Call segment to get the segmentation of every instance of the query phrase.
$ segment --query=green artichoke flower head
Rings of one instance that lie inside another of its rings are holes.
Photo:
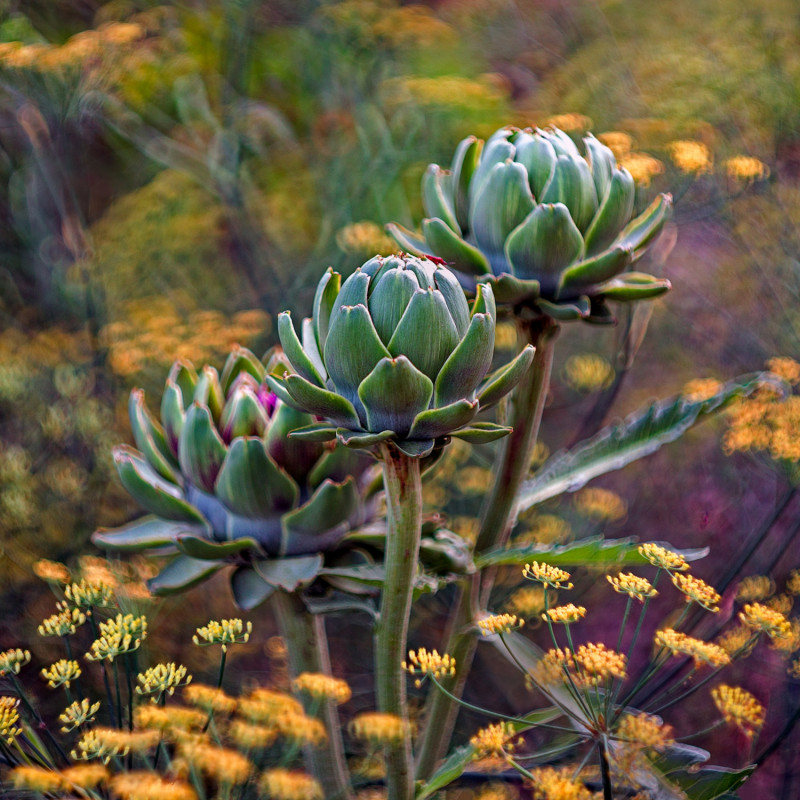
[[[265,381],[269,370],[286,370],[277,357],[263,364],[248,350],[236,347],[221,372],[207,365],[198,374],[189,362],[177,362],[170,371],[162,398],[160,422],[148,411],[142,390],[132,391],[128,407],[136,448],[121,444],[112,452],[123,486],[151,514],[119,529],[97,531],[92,539],[99,547],[123,551],[154,549],[178,554],[150,583],[151,591],[164,594],[179,591],[201,582],[226,565],[234,565],[231,581],[235,601],[243,608],[253,607],[278,587],[290,590],[313,579],[323,566],[323,555],[335,553],[348,533],[369,520],[375,512],[376,474],[371,459],[345,448],[287,438],[288,431],[311,424],[314,418],[284,403],[270,391]]]
[[[337,439],[351,447],[370,447],[390,439],[410,457],[424,457],[431,453],[436,443],[452,435],[473,441],[488,441],[506,434],[509,429],[489,422],[474,422],[478,412],[496,402],[518,382],[532,362],[533,350],[527,347],[516,359],[487,377],[493,355],[496,310],[491,286],[479,284],[471,309],[456,277],[436,260],[403,256],[373,257],[346,279],[329,269],[318,283],[312,317],[304,320],[300,339],[287,312],[280,314],[278,329],[284,352],[295,373],[282,379],[268,377],[271,386],[282,399],[326,420],[292,433],[305,441]]]
[[[535,130],[504,127],[485,142],[470,136],[458,145],[449,172],[432,163],[423,177],[422,194],[427,218],[422,221],[422,237],[394,223],[386,227],[402,248],[417,255],[438,256],[456,271],[467,289],[482,281],[492,286],[498,303],[530,308],[534,314],[561,320],[581,319],[596,323],[615,321],[605,301],[632,301],[655,297],[670,289],[669,281],[628,269],[660,231],[670,212],[671,197],[662,193],[641,215],[634,217],[635,184],[629,171],[618,167],[612,151],[590,135],[583,139],[584,155],[570,137],[559,129]]]

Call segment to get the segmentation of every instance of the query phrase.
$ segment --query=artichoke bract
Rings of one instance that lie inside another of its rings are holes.
[[[137,448],[121,445],[112,452],[123,486],[151,514],[119,529],[97,531],[92,538],[99,547],[123,551],[154,549],[178,554],[149,584],[152,591],[163,594],[179,591],[201,582],[225,565],[234,565],[230,583],[238,606],[251,609],[277,588],[292,590],[311,581],[323,566],[325,554],[336,552],[344,537],[372,516],[379,486],[372,461],[358,453],[313,442],[288,439],[289,430],[313,423],[313,418],[280,401],[265,384],[268,369],[287,369],[274,361],[265,365],[246,349],[235,348],[221,373],[207,365],[198,374],[189,362],[177,362],[170,371],[162,398],[160,422],[148,411],[142,390],[131,392],[128,411]]]
[[[581,319],[597,323],[615,321],[606,301],[633,301],[656,297],[670,289],[669,281],[629,269],[662,229],[671,208],[671,196],[662,193],[644,212],[634,218],[635,184],[629,171],[618,167],[612,151],[591,135],[584,138],[585,158],[570,137],[558,129],[522,130],[509,127],[497,131],[486,142],[470,136],[458,145],[449,171],[431,163],[422,180],[422,196],[427,218],[422,221],[422,237],[394,223],[386,228],[406,252],[442,258],[470,289],[478,281],[492,285],[498,303],[524,307],[557,320]]]
[[[278,330],[285,355],[296,373],[283,378],[267,377],[271,387],[287,402],[325,419],[291,434],[308,442],[337,438],[349,447],[367,448],[391,439],[409,457],[428,456],[437,442],[453,435],[474,442],[492,441],[511,430],[491,422],[474,421],[479,411],[492,405],[515,386],[532,362],[533,348],[527,347],[516,359],[487,377],[493,356],[496,309],[491,286],[479,285],[471,309],[461,287],[452,272],[432,260],[407,256],[374,257],[359,268],[342,283],[340,275],[329,269],[317,285],[312,318],[304,319],[300,339],[287,311],[279,316]]]

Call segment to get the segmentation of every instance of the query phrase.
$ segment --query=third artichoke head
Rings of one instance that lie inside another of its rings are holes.
[[[479,285],[471,309],[455,275],[432,259],[401,256],[376,257],[360,267],[342,283],[340,274],[328,270],[318,284],[312,317],[304,320],[299,338],[287,311],[279,317],[279,333],[285,354],[295,373],[280,379],[269,375],[270,385],[284,401],[325,419],[291,435],[316,441],[336,438],[351,447],[370,447],[389,439],[410,457],[428,456],[438,442],[451,435],[474,441],[488,441],[510,430],[490,422],[474,422],[479,411],[495,403],[517,383],[532,362],[532,348],[528,347],[513,361],[487,377],[493,356],[496,310],[491,286]]]
[[[662,193],[641,215],[634,217],[635,184],[628,170],[618,167],[612,151],[591,135],[583,139],[583,155],[569,136],[558,129],[536,130],[504,127],[484,142],[471,136],[457,146],[450,171],[431,163],[423,178],[422,193],[427,218],[422,221],[422,237],[394,223],[387,229],[407,252],[442,258],[468,287],[480,281],[492,285],[497,302],[531,309],[534,313],[559,320],[582,319],[589,322],[614,322],[606,301],[632,301],[655,297],[669,290],[669,281],[629,269],[662,229],[670,211],[671,197]]]

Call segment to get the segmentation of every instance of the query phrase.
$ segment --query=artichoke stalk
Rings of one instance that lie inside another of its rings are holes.
[[[530,309],[533,313],[562,321],[581,319],[595,324],[615,321],[606,301],[628,302],[656,297],[670,289],[669,281],[629,269],[659,233],[671,209],[671,196],[662,193],[642,214],[634,217],[635,184],[628,170],[618,167],[612,151],[590,135],[583,139],[585,157],[568,135],[558,129],[536,130],[507,127],[497,131],[486,142],[470,136],[458,145],[449,171],[431,163],[423,178],[422,193],[427,218],[422,221],[422,237],[394,223],[386,228],[404,250],[414,254],[440,257],[455,270],[468,290],[481,282],[493,286],[496,302]]]
[[[286,401],[328,420],[293,432],[291,436],[311,441],[336,438],[352,448],[372,448],[382,462],[387,504],[385,578],[375,640],[377,707],[408,722],[406,691],[400,664],[405,655],[408,624],[422,528],[421,461],[454,435],[471,441],[491,441],[511,431],[494,423],[473,421],[480,410],[498,401],[522,379],[532,362],[533,347],[525,348],[514,360],[486,378],[493,357],[496,313],[492,287],[478,286],[471,310],[456,277],[436,261],[405,256],[375,257],[356,270],[346,281],[330,270],[321,278],[315,297],[313,318],[303,321],[301,341],[287,312],[279,316],[279,332],[285,353],[296,374],[270,380],[271,387]],[[388,800],[413,800],[414,778],[410,741],[399,741],[386,746]]]
[[[129,414],[137,448],[121,445],[114,449],[114,459],[123,485],[151,514],[116,530],[98,530],[92,539],[100,547],[125,551],[151,549],[178,554],[148,585],[159,595],[181,591],[202,582],[224,566],[232,566],[231,586],[236,604],[246,610],[255,607],[277,589],[292,591],[311,582],[323,567],[325,556],[339,551],[344,537],[373,516],[378,484],[370,460],[350,450],[287,438],[290,430],[311,424],[314,418],[283,403],[265,384],[269,369],[286,369],[275,356],[265,365],[246,349],[235,348],[220,374],[208,365],[197,373],[190,363],[177,361],[169,373],[162,399],[160,422],[148,411],[142,390],[130,393]]]
[[[562,322],[579,319],[592,323],[615,322],[608,301],[630,302],[657,297],[671,288],[668,281],[629,269],[660,233],[671,208],[671,196],[662,194],[641,214],[634,217],[635,186],[630,173],[617,166],[612,151],[590,135],[583,139],[583,154],[562,130],[522,130],[505,127],[483,142],[471,136],[458,145],[449,172],[432,163],[423,178],[423,200],[428,217],[422,223],[422,237],[395,224],[387,227],[396,240],[409,252],[436,255],[450,264],[467,290],[484,284],[492,285],[497,301],[511,308],[523,339],[536,346],[535,362],[515,393],[512,410],[513,435],[502,442],[495,464],[495,484],[484,505],[476,550],[482,552],[505,545],[514,523],[514,499],[529,467],[547,393],[555,340]],[[465,579],[471,585],[462,585],[445,649],[460,663],[459,678],[447,686],[456,698],[461,695],[476,646],[471,623],[489,599],[494,577],[492,571]],[[429,694],[416,778],[427,780],[450,741],[458,709],[452,698],[439,693]]]
[[[375,257],[360,267],[342,283],[340,275],[328,269],[317,286],[313,318],[302,321],[302,339],[298,337],[288,312],[280,314],[278,329],[284,352],[295,373],[283,378],[268,376],[269,384],[283,400],[327,420],[293,432],[292,436],[307,441],[323,441],[337,438],[348,447],[367,448],[389,441],[411,458],[427,456],[450,435],[477,442],[491,441],[508,433],[510,428],[474,419],[479,412],[500,400],[524,375],[533,359],[533,347],[526,347],[514,360],[487,377],[493,354],[496,311],[492,287],[479,285],[471,309],[454,274],[434,261],[403,256]]]

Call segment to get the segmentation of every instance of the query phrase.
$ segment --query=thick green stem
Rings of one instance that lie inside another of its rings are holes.
[[[299,594],[276,590],[269,599],[282,635],[287,644],[290,671],[293,679],[305,672],[331,674],[331,667],[323,616],[310,614]],[[336,704],[332,699],[316,704],[316,709],[311,708],[313,700],[302,698],[307,712],[322,720],[328,735],[326,741],[318,747],[306,747],[305,756],[309,769],[321,785],[325,796],[331,800],[350,800],[352,793],[344,753],[340,722]]]
[[[559,331],[559,324],[548,318],[541,318],[524,324],[521,337],[523,344],[532,343],[536,348],[533,364],[515,391],[512,402],[511,425],[514,431],[502,441],[495,464],[493,489],[485,504],[475,550],[483,552],[502,546],[507,542],[515,522],[515,500],[520,487],[528,472],[536,442],[549,385],[554,353],[554,343]],[[457,675],[445,687],[456,697],[461,698],[477,644],[473,622],[475,613],[488,602],[496,573],[496,569],[491,568],[484,573],[471,576],[460,588],[444,650],[456,660]],[[417,778],[424,780],[430,777],[449,746],[459,708],[456,702],[434,688],[427,698],[425,720],[417,761]]]
[[[388,535],[385,556],[385,578],[379,621],[376,628],[375,653],[377,699],[379,711],[400,717],[408,726],[408,709],[406,695],[406,681],[401,668],[401,663],[406,655],[408,625],[417,566],[421,531],[422,497],[419,460],[405,455],[390,443],[380,446],[387,504]],[[410,739],[406,738],[402,741],[386,747],[388,799],[393,800],[412,800],[414,793],[414,774]]]
[[[475,550],[480,553],[504,545],[510,534],[515,521],[513,512],[517,493],[522,482],[527,476],[536,442],[549,385],[554,353],[554,345],[559,329],[558,324],[546,317],[529,324],[526,331],[528,341],[536,347],[533,364],[514,392],[512,403],[511,433],[502,440],[497,459],[494,485],[485,505]]]

